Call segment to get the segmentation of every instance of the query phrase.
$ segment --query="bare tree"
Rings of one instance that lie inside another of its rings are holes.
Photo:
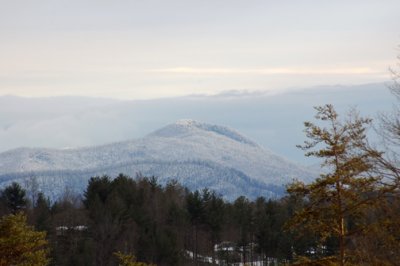
[[[39,191],[39,184],[37,178],[33,173],[32,175],[24,180],[24,186],[28,195],[27,196],[31,208],[34,208],[36,203]]]
[[[396,65],[390,69],[392,77],[392,83],[388,86],[391,92],[396,97],[397,102],[390,113],[382,113],[379,115],[378,124],[376,131],[381,138],[384,150],[382,156],[376,157],[374,164],[379,176],[383,177],[382,181],[384,196],[378,207],[370,212],[370,217],[374,222],[376,226],[361,236],[357,241],[359,257],[363,258],[363,262],[369,265],[396,265],[400,258],[399,253],[395,251],[400,249],[400,217],[399,213],[400,209],[400,54]],[[365,149],[371,149],[367,145]]]
[[[391,92],[397,99],[397,104],[395,105],[390,113],[381,113],[379,116],[379,124],[376,131],[381,137],[385,150],[385,156],[382,156],[377,163],[382,175],[386,177],[386,181],[388,181],[397,188],[400,188],[400,117],[400,56],[399,54],[396,66],[391,68],[390,71],[392,78],[392,83],[388,86]]]

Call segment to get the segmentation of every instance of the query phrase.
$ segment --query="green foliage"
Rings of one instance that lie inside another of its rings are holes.
[[[266,202],[264,198],[258,198],[255,203],[254,209],[254,215],[255,235],[257,242],[259,245],[259,250],[263,252],[268,257],[272,257],[291,258],[291,247],[293,243],[290,235],[283,232],[282,226],[289,217],[287,211],[287,202],[283,201],[274,201],[270,200]]]
[[[183,243],[183,234],[180,227],[184,218],[183,211],[183,197],[178,186],[171,184],[166,188],[162,188],[155,177],[135,180],[121,174],[116,178],[112,180],[108,177],[98,177],[90,179],[85,195],[84,203],[90,218],[90,233],[93,237],[95,248],[95,260],[97,265],[109,265],[113,260],[111,255],[117,250],[123,250],[130,253],[134,253],[140,261],[144,261],[158,263],[163,262],[172,265],[179,265]]]
[[[11,212],[11,213],[15,214],[21,210],[25,210],[27,203],[26,195],[26,191],[23,189],[21,187],[18,183],[14,182],[11,185],[6,187],[2,192],[2,199],[5,203],[5,204]]]
[[[194,191],[196,192],[190,193],[188,194],[186,198],[187,211],[188,211],[190,218],[190,219],[193,224],[197,224],[201,223],[202,220],[204,215],[204,210],[203,201],[199,191]]]
[[[39,193],[37,199],[35,206],[33,209],[34,213],[34,218],[35,228],[39,230],[47,230],[47,232],[50,228],[50,215],[51,217],[50,210],[50,202],[47,198],[46,200],[43,193]]]
[[[126,254],[135,254],[139,261],[161,265],[183,265],[194,264],[204,256],[212,257],[214,261],[219,260],[227,263],[242,262],[246,263],[255,259],[255,256],[265,256],[280,259],[291,259],[293,251],[300,255],[305,253],[309,245],[294,240],[291,235],[282,230],[282,225],[302,201],[291,198],[265,201],[263,198],[253,202],[241,196],[233,203],[226,202],[212,191],[205,189],[201,191],[190,192],[175,182],[170,182],[164,187],[158,184],[155,178],[135,180],[120,174],[117,178],[102,177],[92,178],[89,183],[85,194],[84,205],[79,204],[74,197],[64,197],[50,206],[50,202],[42,194],[38,194],[36,203],[32,210],[26,210],[30,215],[30,221],[37,227],[48,232],[52,258],[51,265],[117,265],[117,258],[112,254],[121,249]],[[236,251],[215,250],[214,246],[223,242],[232,244]],[[185,257],[185,249],[193,252],[194,258]]]
[[[225,204],[222,198],[216,195],[215,192],[211,192],[208,197],[203,196],[204,206],[204,213],[205,211],[204,217],[205,223],[209,228],[212,234],[211,238],[214,243],[219,240],[221,230],[224,222],[225,210]]]
[[[0,221],[0,266],[7,266],[11,265],[20,266],[38,266],[47,265],[49,262],[47,255],[49,251],[47,247],[46,234],[45,232],[38,232],[26,224],[26,216],[21,213],[3,216]]]
[[[252,209],[250,203],[250,202],[246,197],[242,196],[235,200],[233,205],[234,209],[234,218],[238,226],[240,233],[240,239],[239,244],[240,246],[244,246],[248,244],[249,240],[249,234],[251,233],[252,225]]]

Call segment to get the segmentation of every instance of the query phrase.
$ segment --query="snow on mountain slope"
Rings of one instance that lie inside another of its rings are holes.
[[[198,122],[198,121],[187,119],[183,119],[176,122],[176,123],[165,127],[149,135],[151,137],[172,137],[176,138],[179,137],[190,136],[194,133],[201,134],[202,131],[208,132],[227,137],[238,142],[244,143],[253,146],[258,146],[256,143],[246,138],[239,133],[229,128],[217,125],[212,125]]]
[[[55,197],[61,193],[66,185],[74,188],[78,192],[82,192],[85,187],[90,176],[106,174],[113,176],[123,173],[133,176],[139,172],[160,177],[160,182],[166,182],[171,179],[175,179],[192,189],[207,187],[214,189],[229,199],[242,193],[251,198],[262,195],[269,197],[276,196],[281,192],[272,191],[271,185],[279,187],[296,178],[307,181],[314,177],[313,173],[259,146],[254,142],[229,128],[217,125],[213,125],[190,120],[179,120],[179,121],[158,130],[141,139],[120,142],[101,146],[62,150],[33,148],[22,148],[5,152],[0,154],[0,187],[15,179],[22,180],[32,175],[38,177],[45,192],[51,188],[48,183],[57,183],[57,191],[52,193]]]
[[[262,148],[252,141],[241,135],[235,131],[226,127],[211,125],[189,120],[184,120],[163,128],[147,136],[146,140],[150,139],[149,144],[157,145],[157,152],[155,155],[157,159],[168,157],[174,160],[178,160],[182,158],[195,159],[199,159],[207,161],[212,161],[227,167],[232,167],[239,170],[260,181],[267,182],[275,182],[279,184],[290,182],[294,178],[306,179],[310,175],[308,171],[293,163]]]

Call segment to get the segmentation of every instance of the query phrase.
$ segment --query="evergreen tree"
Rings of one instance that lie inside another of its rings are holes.
[[[11,213],[15,214],[21,210],[25,209],[27,205],[26,192],[18,183],[14,182],[9,186],[8,186],[3,190],[2,195],[2,199],[5,203]]]
[[[294,228],[302,227],[317,233],[323,242],[331,237],[338,238],[339,252],[337,259],[339,265],[344,265],[349,259],[349,238],[366,230],[365,216],[372,203],[376,203],[377,189],[380,178],[369,175],[374,166],[372,162],[382,154],[372,149],[366,150],[366,127],[372,120],[361,118],[354,112],[350,114],[347,120],[340,121],[337,114],[332,105],[326,105],[321,107],[316,107],[317,113],[316,118],[321,121],[327,123],[328,127],[321,127],[310,122],[305,122],[305,132],[310,141],[305,141],[305,145],[300,147],[306,151],[306,156],[313,156],[324,159],[322,165],[327,171],[309,185],[301,182],[295,182],[288,187],[288,193],[295,195],[305,197],[308,202],[305,208],[296,214],[289,224]],[[349,224],[351,218],[352,224]]]
[[[21,213],[16,214],[12,214],[2,217],[0,221],[0,266],[8,266],[12,265],[19,266],[38,266],[47,265],[49,261],[47,257],[48,251],[47,247],[46,234],[45,232],[38,232],[33,229],[33,227],[27,225],[26,220],[26,216]]]
[[[283,223],[289,218],[287,212],[288,205],[281,202],[283,201],[271,200],[265,201],[265,198],[258,198],[254,204],[255,212],[254,216],[255,231],[255,235],[259,250],[264,256],[277,258],[280,259],[291,259],[291,247],[293,244],[289,234],[283,230]]]
[[[204,196],[204,192],[203,194],[205,223],[210,231],[211,246],[212,252],[212,261],[214,264],[216,260],[214,247],[220,239],[220,235],[223,226],[225,213],[225,204],[222,198],[216,195],[215,192],[211,192],[208,196]]]
[[[204,214],[204,207],[203,203],[202,198],[199,191],[194,191],[196,192],[190,193],[188,194],[186,198],[186,204],[189,217],[193,230],[193,249],[194,253],[193,258],[197,265],[198,257],[198,238],[199,228],[203,220]]]
[[[50,204],[49,199],[46,199],[43,193],[39,193],[37,197],[36,203],[34,205],[33,214],[34,218],[35,228],[39,230],[47,230],[47,232],[50,228],[50,220],[51,216],[50,211]]]
[[[248,245],[253,239],[254,231],[253,216],[251,203],[245,196],[241,196],[236,199],[233,205],[233,213],[235,222],[238,228],[239,236],[237,243],[242,253],[242,258],[243,264],[247,264],[247,253]]]

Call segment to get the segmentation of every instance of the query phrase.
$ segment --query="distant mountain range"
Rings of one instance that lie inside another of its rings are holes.
[[[102,145],[108,143],[141,137],[167,124],[182,118],[189,118],[214,124],[227,125],[240,131],[263,147],[267,147],[291,160],[308,165],[316,163],[309,158],[305,159],[303,152],[294,146],[304,142],[303,121],[312,120],[315,113],[313,107],[329,103],[333,104],[341,114],[351,107],[357,107],[363,115],[375,116],[378,111],[390,110],[395,99],[390,93],[386,85],[381,83],[352,86],[322,86],[310,88],[288,90],[279,93],[234,91],[212,96],[195,95],[183,97],[146,100],[130,100],[124,101],[108,99],[75,97],[25,98],[10,96],[0,97],[0,152],[21,147],[71,148]]]
[[[157,130],[143,138],[120,142],[99,146],[71,149],[25,148],[20,148],[0,153],[0,187],[4,187],[12,181],[17,181],[24,185],[28,179],[34,177],[42,191],[52,199],[56,199],[66,190],[82,193],[86,187],[89,178],[93,176],[106,175],[114,177],[121,173],[134,177],[139,173],[145,176],[156,176],[162,185],[171,180],[175,180],[192,190],[208,187],[230,200],[242,195],[253,199],[261,195],[267,198],[283,196],[284,186],[295,178],[308,181],[315,177],[315,173],[277,155],[272,152],[261,147],[253,141],[234,130],[227,127],[203,123],[192,120],[181,120]]]

